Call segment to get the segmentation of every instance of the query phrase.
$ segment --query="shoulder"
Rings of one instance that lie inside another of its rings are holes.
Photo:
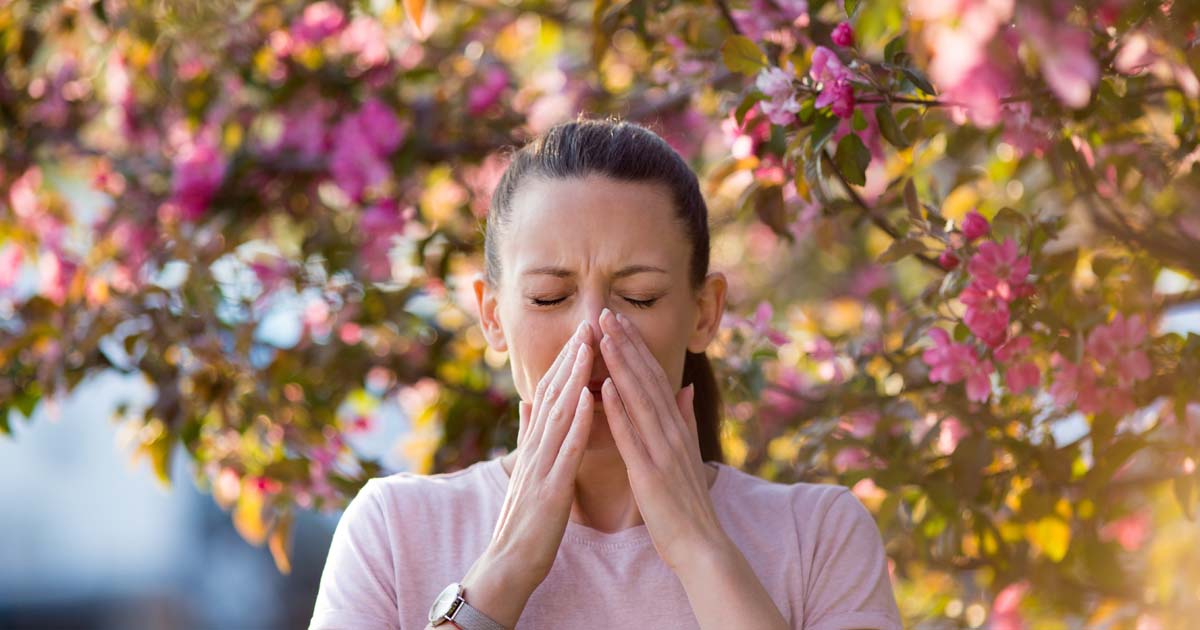
[[[365,500],[377,503],[384,514],[411,514],[415,511],[430,510],[443,511],[454,506],[466,503],[477,504],[498,490],[503,494],[503,487],[495,477],[496,471],[487,468],[498,466],[497,460],[482,460],[456,471],[432,474],[424,474],[408,471],[397,472],[389,475],[370,479],[359,493]]]
[[[803,482],[785,483],[767,480],[726,464],[721,464],[721,475],[725,475],[724,484],[727,497],[740,508],[765,509],[774,512],[788,512],[797,519],[797,525],[810,525],[820,522],[824,516],[832,512],[836,518],[843,518],[847,511],[853,513],[853,506],[849,502],[858,503],[857,499],[847,487],[834,484]],[[865,511],[860,502],[858,506]]]

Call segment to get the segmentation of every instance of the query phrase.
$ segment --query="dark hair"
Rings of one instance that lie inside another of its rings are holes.
[[[679,220],[692,247],[689,278],[693,291],[700,289],[708,272],[710,249],[707,207],[694,172],[677,152],[657,134],[639,124],[612,118],[587,120],[580,116],[579,120],[557,124],[518,150],[497,183],[491,198],[485,234],[485,276],[489,286],[498,287],[501,270],[499,243],[502,229],[511,219],[511,202],[520,184],[528,178],[565,179],[597,174],[619,180],[663,184],[670,190]],[[683,386],[693,383],[700,453],[704,461],[724,462],[719,438],[721,397],[707,353],[686,352],[683,374]]]

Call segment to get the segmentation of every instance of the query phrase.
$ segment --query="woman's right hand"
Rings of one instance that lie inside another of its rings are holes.
[[[533,590],[549,574],[564,534],[574,496],[574,484],[589,436],[595,402],[588,387],[594,355],[591,326],[582,321],[574,335],[564,346],[553,364],[539,382],[532,402],[520,401],[520,422],[514,467],[489,550],[498,557],[517,559]]]

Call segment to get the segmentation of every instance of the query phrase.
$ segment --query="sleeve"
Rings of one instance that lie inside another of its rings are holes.
[[[810,566],[805,585],[803,630],[904,630],[891,584],[887,560],[879,530],[871,513],[847,488],[839,487],[819,521],[808,544],[807,557]],[[797,506],[797,517],[813,509]]]
[[[390,546],[385,511],[378,495],[380,487],[375,479],[370,479],[349,503],[336,527],[321,577],[309,630],[339,630],[348,629],[385,630],[401,630],[393,574],[393,556]]]

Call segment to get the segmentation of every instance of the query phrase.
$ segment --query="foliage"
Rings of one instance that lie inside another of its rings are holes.
[[[283,571],[295,509],[335,510],[382,467],[346,445],[349,434],[371,430],[382,404],[399,403],[413,421],[402,447],[421,472],[453,470],[515,444],[516,416],[505,358],[488,350],[477,327],[468,282],[480,268],[481,222],[508,148],[579,112],[619,115],[655,128],[701,173],[714,231],[714,265],[731,279],[729,314],[712,349],[727,399],[722,441],[730,463],[781,482],[822,480],[846,484],[878,515],[902,608],[914,627],[1022,627],[1181,627],[1200,611],[1200,540],[1193,521],[1200,482],[1200,336],[1170,324],[1200,298],[1200,175],[1197,131],[1200,6],[1187,2],[958,0],[680,2],[598,1],[277,3],[16,0],[0,7],[0,431],[104,369],[140,374],[157,390],[156,403],[133,417],[141,451],[164,481],[178,443],[249,542],[268,543]]]

